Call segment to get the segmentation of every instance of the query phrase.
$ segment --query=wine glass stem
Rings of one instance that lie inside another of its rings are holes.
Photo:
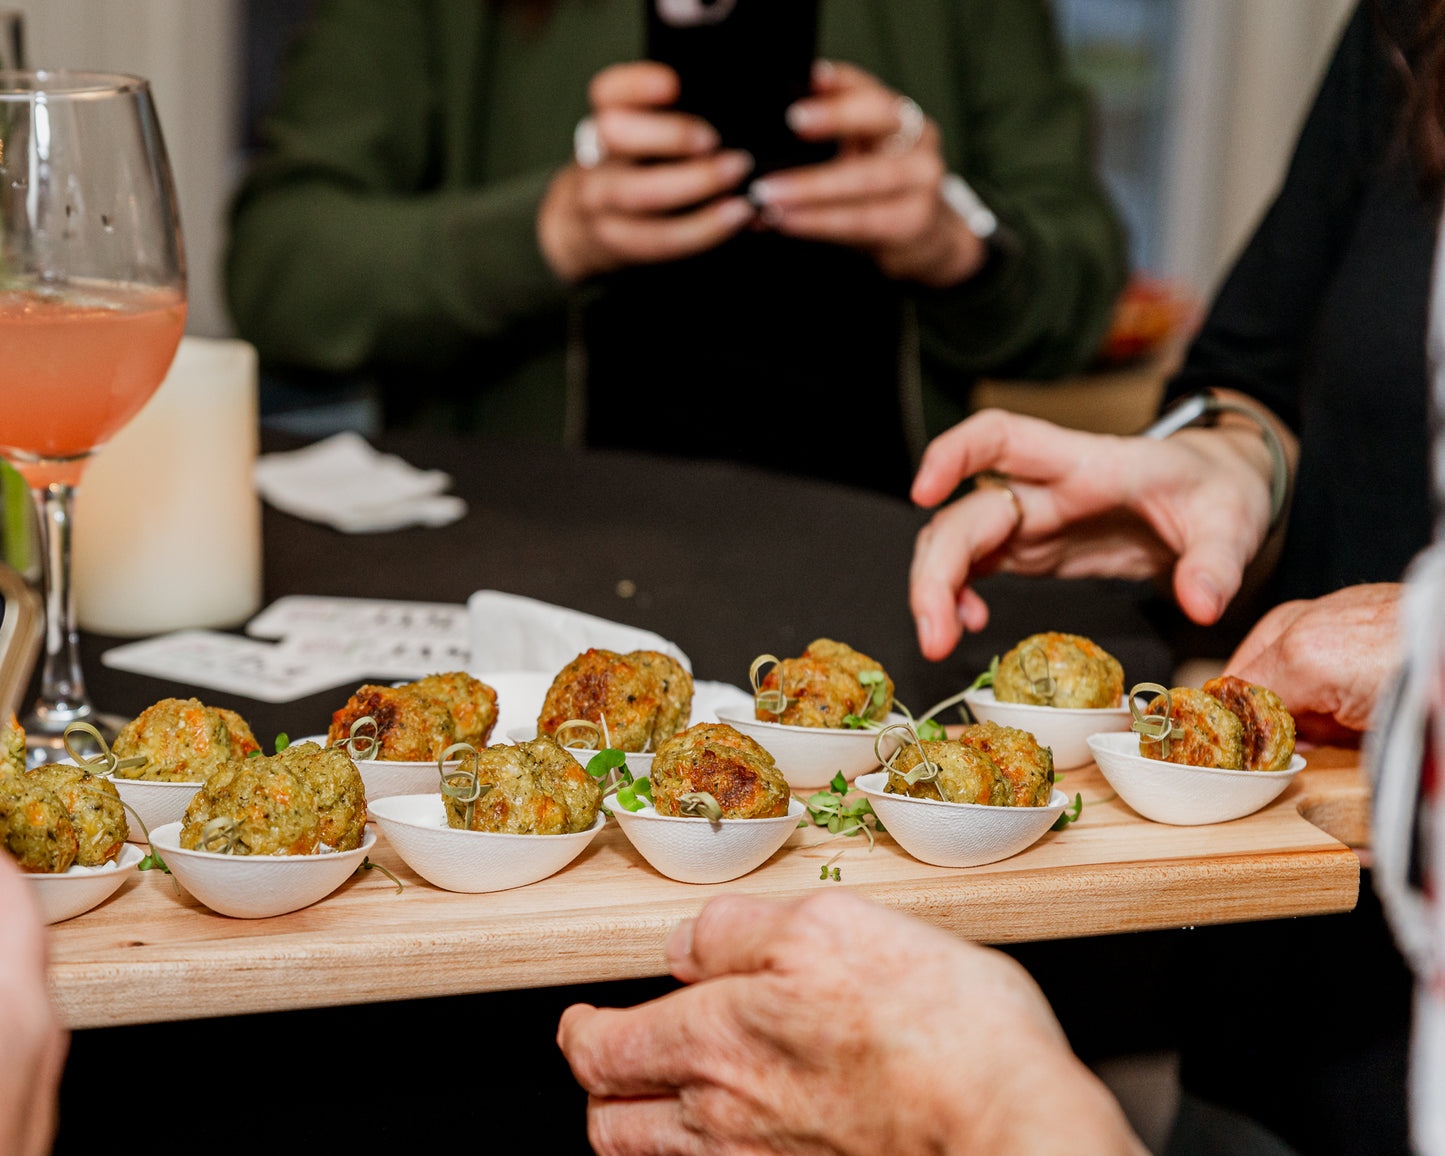
[[[69,723],[89,718],[94,712],[87,696],[79,658],[71,563],[71,552],[75,486],[64,482],[32,488],[45,555],[46,620],[45,657],[39,696],[27,725],[49,734],[61,734]]]

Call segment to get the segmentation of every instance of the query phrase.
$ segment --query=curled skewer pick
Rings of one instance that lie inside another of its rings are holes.
[[[719,822],[723,815],[722,809],[714,796],[707,792],[690,792],[678,796],[678,803],[681,814],[705,818],[714,823]]]
[[[464,829],[471,830],[476,802],[492,789],[493,784],[480,782],[477,765],[478,752],[474,746],[465,742],[453,744],[444,750],[438,760],[441,793],[467,805],[464,820]],[[455,755],[460,757],[461,761],[458,766],[449,770],[445,764]],[[469,754],[473,761],[470,771],[466,767],[466,758]]]
[[[940,767],[929,759],[912,721],[906,721],[892,724],[877,733],[875,740],[875,754],[888,772],[899,775],[909,787],[921,782],[934,782],[942,798],[944,791],[939,779]],[[900,754],[910,746],[916,747],[920,758],[919,764],[907,772],[898,771],[894,764]],[[882,739],[894,730],[902,730],[908,738],[885,756],[881,750]]]
[[[64,748],[77,765],[94,774],[113,774],[119,771],[143,766],[150,760],[145,756],[119,757],[113,752],[100,732],[91,724],[84,722],[73,722],[66,727],[63,737]],[[77,733],[86,734],[99,746],[99,754],[92,756],[82,755],[72,743],[72,736]]]
[[[233,854],[236,847],[240,845],[240,825],[233,816],[219,816],[208,821],[202,828],[199,843],[200,850],[221,854]]]
[[[780,675],[778,688],[765,690],[761,686],[760,672],[763,667],[769,664],[780,666],[779,658],[770,654],[764,654],[756,658],[750,666],[749,678],[754,694],[755,703],[758,709],[780,716],[786,710],[788,701],[786,694],[782,688]]]
[[[1161,744],[1161,757],[1167,759],[1170,753],[1172,740],[1183,736],[1184,730],[1172,720],[1172,695],[1169,689],[1155,683],[1141,683],[1134,686],[1129,693],[1128,699],[1133,721],[1130,728],[1147,741]],[[1138,704],[1138,696],[1146,694],[1151,698],[1163,695],[1163,715],[1146,715]]]
[[[586,719],[574,718],[565,721],[556,727],[552,736],[562,747],[567,748],[570,743],[576,742],[574,749],[602,750],[606,746],[603,736],[603,730],[598,724]],[[564,733],[573,731],[581,732],[564,740]]]
[[[1025,677],[1030,683],[1034,695],[1051,704],[1057,690],[1057,685],[1051,674],[1047,655],[1036,644],[1023,649],[1019,655],[1019,663]],[[1033,662],[1025,661],[1032,658],[1038,660]],[[1034,669],[1030,673],[1030,665]]]
[[[344,749],[353,760],[360,759],[368,760],[380,758],[379,724],[373,716],[366,715],[357,719],[352,723],[347,737],[339,741],[336,745]],[[363,733],[366,727],[370,728],[369,733]]]

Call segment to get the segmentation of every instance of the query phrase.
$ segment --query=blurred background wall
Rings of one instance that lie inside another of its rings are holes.
[[[1101,166],[1128,225],[1136,269],[1180,281],[1203,301],[1250,230],[1277,183],[1293,137],[1352,0],[1053,0],[1073,65],[1093,89],[1098,100]],[[138,73],[152,79],[179,186],[192,279],[191,333],[222,336],[229,330],[217,279],[226,205],[281,65],[286,45],[315,0],[0,0],[25,15],[30,63],[35,66],[100,68]]]

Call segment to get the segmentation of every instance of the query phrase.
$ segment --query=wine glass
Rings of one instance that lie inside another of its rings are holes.
[[[0,454],[23,475],[34,497],[44,546],[46,598],[45,656],[39,700],[24,720],[31,766],[64,756],[62,733],[71,722],[86,721],[112,733],[120,721],[97,715],[86,694],[78,653],[70,561],[74,494],[86,460],[140,410],[165,377],[181,337],[186,317],[185,266],[173,180],[147,81],[130,76],[65,71],[0,71]]]

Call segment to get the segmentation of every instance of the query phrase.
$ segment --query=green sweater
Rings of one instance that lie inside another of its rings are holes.
[[[292,51],[283,90],[267,126],[269,150],[245,180],[234,207],[226,284],[236,326],[269,363],[334,373],[379,372],[409,396],[439,388],[482,429],[561,436],[566,412],[566,311],[575,294],[548,269],[534,235],[539,204],[551,175],[569,160],[574,125],[586,112],[587,82],[602,66],[642,56],[644,16],[641,0],[561,0],[542,24],[513,6],[466,0],[323,0],[308,32]],[[856,63],[915,100],[940,125],[948,167],[963,176],[1023,244],[974,282],[943,292],[908,288],[902,378],[925,396],[930,433],[963,415],[973,379],[983,373],[1047,377],[1080,368],[1096,349],[1126,272],[1121,233],[1093,171],[1088,101],[1066,72],[1045,0],[823,0],[821,55]]]

